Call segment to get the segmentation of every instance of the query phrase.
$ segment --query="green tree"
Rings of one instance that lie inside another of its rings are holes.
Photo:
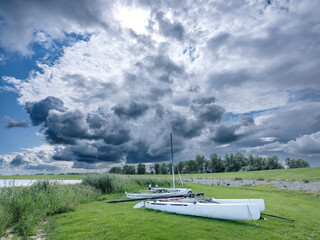
[[[109,173],[122,174],[122,170],[121,167],[112,167],[109,171]]]
[[[145,164],[139,163],[137,167],[137,174],[145,174],[146,172],[146,168]]]
[[[198,171],[197,164],[195,160],[189,160],[184,163],[187,165],[188,165],[189,171],[189,173],[197,173]]]
[[[135,166],[129,165],[124,165],[122,169],[122,172],[125,174],[135,174],[136,172]]]
[[[160,166],[157,162],[154,166],[155,174],[160,174]]]
[[[200,154],[196,155],[195,161],[197,166],[197,172],[200,173],[204,173],[204,168],[205,162],[206,160],[204,155],[198,155]]]
[[[190,169],[188,164],[186,164],[183,166],[182,173],[183,174],[187,174],[191,173]]]
[[[284,168],[282,164],[279,161],[278,157],[277,156],[273,156],[271,157],[267,157],[264,162],[265,162],[264,165],[264,170],[277,169],[282,169]]]
[[[219,156],[215,153],[210,155],[211,165],[211,170],[213,173],[224,172],[224,165],[222,160],[220,156]]]
[[[205,160],[204,167],[204,172],[207,173],[211,173],[212,172],[211,169],[212,169],[211,165],[211,161],[209,160]]]
[[[178,164],[178,168],[180,173],[182,173],[183,168],[185,164],[184,163],[186,162],[180,161]]]
[[[160,167],[160,174],[168,174],[168,168],[167,164],[163,163],[162,163]]]
[[[285,164],[286,164],[288,168],[299,168],[310,167],[309,163],[306,161],[302,159],[294,159],[286,158],[285,160]]]
[[[154,165],[149,167],[150,171],[150,174],[155,174],[154,169]]]

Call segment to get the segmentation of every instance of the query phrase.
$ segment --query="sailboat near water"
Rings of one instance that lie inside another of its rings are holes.
[[[162,188],[156,187],[152,188],[149,184],[149,190],[138,191],[134,193],[129,193],[125,192],[126,196],[129,198],[133,199],[148,198],[167,197],[171,197],[183,195],[187,194],[192,192],[192,190],[188,188],[176,188],[175,185],[174,169],[173,152],[172,133],[170,133],[171,146],[171,150],[172,170],[172,188]]]

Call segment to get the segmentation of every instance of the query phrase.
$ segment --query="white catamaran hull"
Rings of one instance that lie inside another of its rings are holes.
[[[235,203],[250,204],[254,204],[258,206],[260,211],[264,211],[265,210],[265,206],[264,199],[212,199],[216,202],[224,204],[225,203],[232,203],[237,204]]]
[[[183,195],[187,194],[191,192],[191,189],[187,189],[177,188],[175,189],[164,189],[164,192],[159,192],[154,189],[153,189],[149,191],[142,191],[138,193],[126,193],[126,197],[133,199],[145,198],[162,197],[173,197],[179,195]]]
[[[260,217],[260,210],[258,205],[249,203],[248,204],[242,203],[223,203],[219,204],[215,203],[198,203],[172,202],[149,201],[145,202],[145,207],[148,209],[158,210],[173,213],[186,215],[190,215],[204,217],[221,219],[230,220],[258,220]]]

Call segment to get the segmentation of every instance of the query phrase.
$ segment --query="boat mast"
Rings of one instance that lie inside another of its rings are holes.
[[[171,155],[172,165],[172,169],[173,183],[173,187],[175,190],[175,183],[174,174],[174,170],[173,155],[173,148],[172,137],[172,133],[170,133],[171,145]]]

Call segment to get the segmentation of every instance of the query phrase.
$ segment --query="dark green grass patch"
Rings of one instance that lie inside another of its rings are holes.
[[[188,179],[193,178],[208,178],[225,179],[229,179],[236,180],[234,179],[253,180],[278,181],[296,181],[303,182],[320,181],[320,167],[312,167],[308,168],[284,169],[254,171],[229,172],[219,173],[210,173],[188,174],[187,176],[183,174],[181,175],[183,179],[188,178]],[[156,175],[162,177],[172,177],[169,175]]]
[[[103,193],[116,193],[135,190],[140,186],[142,188],[146,188],[150,183],[153,187],[157,185],[163,187],[169,187],[171,183],[171,180],[167,178],[159,178],[152,176],[145,177],[135,176],[120,175],[116,174],[104,173],[106,174],[98,174],[85,176],[82,180],[82,183],[88,185],[92,186],[99,190]]]
[[[19,235],[24,237],[35,234],[36,230],[36,225],[44,218],[54,214],[66,212],[72,210],[81,202],[88,201],[90,197],[94,196],[97,192],[95,189],[89,186],[85,186],[80,184],[74,185],[61,185],[45,180],[43,181],[39,181],[28,187],[4,187],[0,188],[0,236],[5,233],[6,229],[11,228]]]
[[[55,226],[54,232],[49,235],[49,239],[165,239],[282,239],[320,239],[320,199],[311,195],[298,192],[254,189],[232,188],[195,184],[190,184],[193,190],[199,192],[205,192],[206,196],[213,196],[217,198],[265,198],[266,208],[265,212],[270,214],[277,215],[294,219],[294,223],[269,217],[267,221],[229,221],[188,216],[179,215],[144,209],[132,209],[136,202],[109,204],[98,201],[78,205],[74,212],[65,213],[54,216]],[[103,196],[106,200],[124,198],[124,194],[109,194]]]

